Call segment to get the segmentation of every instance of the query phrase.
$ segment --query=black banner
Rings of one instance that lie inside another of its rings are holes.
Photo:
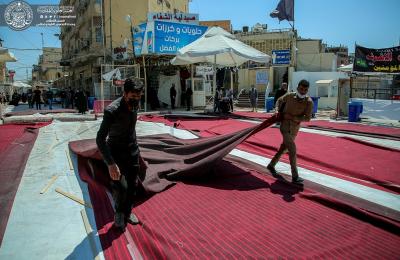
[[[393,73],[400,73],[400,46],[390,48],[380,49],[371,49],[359,46],[356,45],[355,52],[355,58],[353,67],[353,71],[360,72],[370,72]]]

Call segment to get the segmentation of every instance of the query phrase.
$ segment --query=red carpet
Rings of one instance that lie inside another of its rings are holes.
[[[400,252],[400,223],[346,205],[310,191],[302,191],[297,187],[248,170],[243,166],[225,160],[216,165],[216,177],[196,181],[191,183],[179,183],[171,188],[148,199],[135,207],[134,211],[144,225],[133,226],[129,225],[126,232],[130,234],[139,252],[144,259],[207,258],[319,258],[360,259],[366,258],[377,259],[397,259]],[[128,239],[112,227],[113,219],[113,212],[104,188],[89,176],[87,166],[80,158],[79,163],[79,171],[81,178],[89,184],[89,190],[95,214],[98,231],[106,259],[132,259],[127,247]],[[95,167],[96,174],[101,174],[101,169]]]
[[[103,113],[104,112],[104,108],[105,108],[110,104],[111,104],[113,100],[95,100],[94,103],[93,109],[95,114]]]
[[[0,210],[0,246],[2,241],[4,233],[15,196],[28,158],[38,134],[38,128],[48,125],[48,123],[40,123],[36,124],[0,125]]]
[[[5,116],[7,117],[16,116],[20,116],[37,114],[37,113],[45,115],[46,114],[68,113],[77,113],[78,111],[74,109],[55,109],[51,110],[47,109],[38,110],[34,109],[30,109],[26,110],[20,111],[6,113]]]
[[[383,138],[385,137],[392,138],[400,140],[400,128],[391,127],[377,126],[366,125],[351,123],[341,123],[331,122],[324,120],[317,120],[309,122],[303,124],[304,127],[326,130],[342,131],[349,132],[355,134],[367,134]]]
[[[270,117],[274,113],[269,113],[255,112],[237,111],[234,112],[229,115],[235,116],[244,117],[251,119],[266,119]]]
[[[309,133],[299,132],[296,142],[298,153],[298,165],[311,170],[355,182],[368,186],[393,192],[400,193],[400,177],[398,169],[398,162],[400,159],[400,151],[368,144],[345,138],[338,138]],[[199,132],[200,137],[227,134],[252,126],[253,124],[230,119],[222,120],[167,120],[161,117],[153,116],[142,116],[139,120],[162,122],[168,125],[174,125],[178,128]],[[250,138],[237,148],[271,158],[279,148],[282,138],[278,128],[268,128]],[[286,155],[281,158],[283,162],[288,162],[288,158]]]

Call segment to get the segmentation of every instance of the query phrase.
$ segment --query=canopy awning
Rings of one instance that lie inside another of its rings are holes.
[[[175,58],[170,61],[174,65],[182,65],[198,63],[210,63],[222,66],[238,66],[248,61],[252,61],[260,63],[268,63],[270,59],[270,56],[250,46],[249,46],[238,40],[233,35],[219,27],[212,27],[206,31],[204,35],[195,41],[179,50]]]
[[[329,79],[327,80],[320,80],[316,81],[316,84],[330,84],[335,80]]]

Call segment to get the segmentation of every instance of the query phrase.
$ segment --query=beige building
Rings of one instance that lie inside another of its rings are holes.
[[[235,37],[250,46],[258,50],[271,56],[273,50],[292,50],[291,46],[294,42],[295,33],[291,29],[269,30],[261,26],[254,26],[251,32],[246,32],[247,27],[243,27],[244,31],[235,31]],[[259,92],[264,92],[267,87],[266,83],[257,85],[255,79],[256,72],[259,70],[269,70],[270,93],[277,89],[278,89],[281,84],[290,71],[289,67],[294,65],[295,60],[291,59],[291,64],[283,65],[275,65],[267,67],[255,68],[242,68],[238,74],[238,92],[241,89],[250,89],[251,85],[255,85]]]
[[[6,80],[6,74],[7,70],[6,67],[6,63],[4,62],[0,62],[0,82],[5,82]]]
[[[233,31],[232,30],[231,20],[215,20],[213,21],[200,21],[199,24],[204,26],[213,27],[211,26],[216,26],[220,27],[229,32]]]
[[[66,80],[60,80],[68,86],[73,87],[84,87],[84,89],[93,92],[93,84],[100,81],[101,65],[106,57],[106,63],[112,64],[112,60],[111,56],[115,49],[123,46],[127,46],[128,59],[132,59],[132,45],[131,22],[134,26],[147,21],[147,16],[148,12],[188,12],[188,0],[134,0],[136,1],[122,0],[115,1],[107,0],[62,0],[59,5],[74,5],[77,17],[76,26],[61,27],[61,34],[63,63],[66,67],[68,76]],[[130,19],[126,16],[130,15]]]
[[[337,55],[334,53],[325,53],[325,47],[320,39],[297,39],[296,45],[297,49],[297,58],[296,71],[319,72],[336,71],[337,67]]]
[[[41,81],[42,82],[53,82],[62,77],[63,72],[60,63],[62,57],[62,53],[61,48],[44,47],[42,51],[44,53],[39,56],[39,60],[37,65],[34,65],[34,69],[32,71],[32,81],[35,82]]]

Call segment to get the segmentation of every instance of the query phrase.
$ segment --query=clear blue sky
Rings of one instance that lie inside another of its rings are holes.
[[[355,42],[366,47],[377,48],[383,48],[400,45],[400,0],[295,0],[295,26],[300,36],[304,38],[314,38],[321,39],[329,45],[345,45],[349,47],[349,51],[353,52]],[[200,13],[200,20],[221,20],[226,19],[231,20],[234,29],[239,29],[246,25],[252,26],[257,23],[268,24],[268,29],[289,28],[287,20],[279,23],[277,19],[270,18],[269,14],[276,6],[280,0],[193,0],[190,4],[190,13]],[[33,27],[21,32],[12,31],[6,27],[0,27],[0,37],[4,40],[3,45],[7,47],[20,48],[41,48],[42,44],[40,32],[44,34],[44,46],[53,47],[60,47],[60,41],[53,35],[59,32],[59,28],[49,28]],[[8,68],[15,68],[17,72],[16,79],[26,80],[26,68],[37,62],[40,51],[22,51],[12,50],[18,59],[18,63],[8,63]],[[58,4],[59,0],[26,0],[31,4]],[[0,0],[0,4],[5,4],[12,1]],[[30,77],[32,69],[27,69]]]

